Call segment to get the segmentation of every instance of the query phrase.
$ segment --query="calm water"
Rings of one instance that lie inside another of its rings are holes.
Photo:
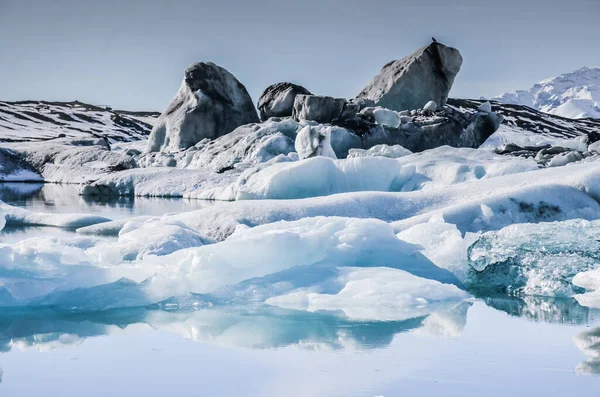
[[[311,314],[264,307],[216,308],[182,313],[147,309],[130,309],[91,314],[62,313],[48,309],[0,309],[0,396],[313,396],[545,396],[600,396],[600,313],[579,306],[575,301],[534,298],[520,298],[486,297],[463,303],[444,313],[398,322],[351,322],[336,314]],[[198,201],[147,199],[123,199],[106,202],[89,201],[77,196],[77,187],[24,185],[15,186],[0,186],[0,200],[40,211],[100,213],[112,218],[193,210],[211,204]],[[24,228],[0,233],[2,242],[58,232],[55,228]]]

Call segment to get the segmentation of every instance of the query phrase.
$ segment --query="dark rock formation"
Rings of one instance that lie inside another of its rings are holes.
[[[258,108],[260,112],[260,117],[263,122],[271,117],[288,117],[292,116],[294,107],[294,101],[297,95],[312,95],[307,89],[299,85],[287,82],[282,82],[271,85],[264,90],[259,99],[258,104]]]
[[[306,95],[298,95],[295,99],[293,113],[293,118],[296,120],[304,120],[315,121],[321,123],[329,123],[333,120],[341,117],[348,102],[346,99],[340,98],[335,98],[326,96]]]
[[[251,99],[245,87],[228,71],[210,62],[201,62],[190,65],[185,71],[185,77],[177,94],[166,110],[162,113],[153,129],[149,139],[148,152],[154,152],[158,151],[173,152],[189,148],[203,139],[213,139],[233,131],[238,126],[250,123],[258,122],[258,117]]]
[[[441,106],[445,104],[456,75],[459,71],[463,60],[458,50],[433,41],[432,43],[420,49],[400,60],[390,62],[384,66],[379,75],[377,75],[357,97],[369,99],[375,102],[379,106],[399,111],[403,110],[422,109],[430,100]]]

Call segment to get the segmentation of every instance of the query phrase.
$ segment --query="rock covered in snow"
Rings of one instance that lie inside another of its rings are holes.
[[[352,108],[354,115],[358,110],[358,105],[349,104],[347,100],[342,98],[336,98],[327,96],[305,95],[296,95],[294,105],[293,118],[297,120],[304,120],[315,121],[321,123],[330,123],[332,120],[340,118],[349,117],[348,115],[344,115],[346,106],[350,106]]]
[[[377,105],[398,111],[402,110],[421,109],[430,101],[434,101],[441,106],[445,105],[450,90],[463,61],[462,57],[457,49],[434,42],[399,60],[390,62],[384,66],[379,75],[377,75],[357,97],[363,97],[374,101]]]
[[[25,164],[27,172],[19,175],[19,181],[37,180],[30,175],[40,174],[45,182],[66,183],[80,183],[95,179],[101,174],[111,173],[138,167],[137,162],[133,157],[117,152],[110,151],[110,146],[105,139],[83,139],[61,138],[43,142],[26,142],[10,144],[4,144],[5,148],[10,148],[12,153],[21,159],[19,165]],[[13,178],[17,175],[13,174]]]
[[[260,117],[263,122],[271,117],[288,117],[292,116],[294,107],[294,102],[297,95],[312,95],[307,89],[299,85],[287,82],[282,82],[271,85],[264,90],[259,99],[258,104],[258,108],[260,112]]]
[[[27,162],[22,155],[10,149],[0,148],[0,182],[21,181],[30,182],[43,180],[41,176],[32,165]]]
[[[210,62],[201,62],[190,65],[185,71],[185,77],[178,92],[173,100],[159,118],[151,133],[148,144],[148,152],[160,151],[173,152],[189,148],[204,139],[214,139],[230,132],[240,125],[258,122],[258,117],[251,99],[244,85],[225,69]]]
[[[295,145],[296,152],[297,152],[300,159],[304,159],[318,156],[322,156],[337,159],[336,155],[331,146],[331,127],[313,126],[308,125],[300,130],[296,136]]]

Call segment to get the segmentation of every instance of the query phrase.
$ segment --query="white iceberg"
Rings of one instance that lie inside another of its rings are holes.
[[[357,320],[397,321],[426,315],[450,304],[455,304],[469,297],[468,293],[450,284],[444,284],[437,281],[418,277],[402,270],[387,268],[360,268],[349,267],[339,270],[339,277],[336,281],[344,287],[336,294],[325,294],[313,292],[309,290],[300,290],[284,295],[267,299],[265,303],[279,307],[313,312],[320,311],[342,311],[347,317]]]

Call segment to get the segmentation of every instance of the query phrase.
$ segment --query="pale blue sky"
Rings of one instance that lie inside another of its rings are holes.
[[[186,65],[198,61],[212,61],[226,68],[245,84],[255,102],[265,86],[278,81],[292,81],[303,85],[316,94],[353,97],[387,61],[400,58],[429,42],[431,36],[460,50],[464,58],[463,66],[450,95],[457,97],[489,96],[530,86],[539,80],[582,67],[600,65],[600,0],[493,0],[422,0],[418,1],[388,0],[306,0],[299,1],[249,0],[178,1],[142,0],[0,0],[0,100],[42,99],[49,100],[75,100],[135,110],[162,110],[177,92]]]

